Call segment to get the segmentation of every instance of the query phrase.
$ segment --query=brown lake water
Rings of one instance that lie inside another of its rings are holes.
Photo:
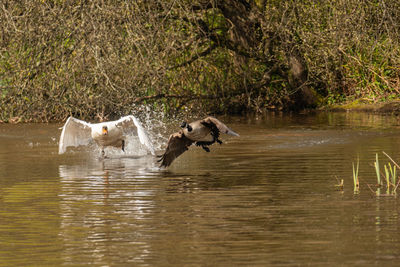
[[[292,266],[312,265],[349,266],[394,266],[400,263],[400,215],[399,198],[395,196],[378,196],[366,185],[377,183],[374,167],[375,153],[379,153],[382,166],[389,161],[381,152],[385,152],[400,161],[400,124],[397,117],[355,113],[322,113],[313,115],[280,115],[268,114],[262,117],[234,117],[222,118],[240,137],[222,136],[223,145],[212,145],[210,154],[194,146],[180,157],[166,170],[159,169],[154,157],[149,155],[114,153],[109,159],[98,160],[99,150],[92,148],[73,149],[62,155],[57,154],[60,124],[0,124],[0,266],[59,266],[63,265],[126,266]],[[360,193],[353,193],[352,164],[358,157],[360,161]],[[344,189],[338,191],[336,179],[344,179]],[[167,127],[176,131],[181,123],[177,122]],[[168,137],[162,132],[164,140]]]

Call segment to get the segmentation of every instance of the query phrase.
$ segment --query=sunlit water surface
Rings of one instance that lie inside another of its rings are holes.
[[[179,157],[168,170],[159,169],[155,157],[141,153],[132,148],[125,154],[115,150],[108,150],[109,158],[102,160],[98,158],[100,151],[92,147],[69,150],[64,156],[56,154],[61,125],[43,124],[0,125],[0,266],[58,266],[62,265],[127,266],[215,266],[318,265],[377,265],[386,266],[398,264],[400,257],[400,224],[398,198],[394,196],[375,196],[376,177],[373,162],[378,151],[382,165],[390,161],[380,152],[384,151],[400,162],[400,129],[397,117],[350,113],[322,113],[315,115],[268,115],[261,117],[234,117],[222,118],[240,137],[222,136],[224,145],[212,145],[210,154],[195,146]],[[360,193],[353,193],[352,162],[357,163],[357,157],[360,161]],[[344,178],[344,189],[340,190],[334,185]],[[179,128],[177,122],[167,127],[173,131]],[[166,141],[165,133],[157,142]],[[166,143],[159,143],[160,148],[164,148]]]

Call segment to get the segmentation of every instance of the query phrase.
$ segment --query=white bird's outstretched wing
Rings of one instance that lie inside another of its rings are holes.
[[[136,133],[139,137],[139,141],[148,148],[151,153],[151,154],[155,155],[154,147],[153,146],[145,130],[137,118],[131,115],[120,118],[116,123],[116,126],[122,128],[124,132],[126,132],[130,130],[128,129],[133,127],[136,128]]]
[[[86,145],[90,143],[91,139],[91,124],[81,120],[75,118],[71,116],[67,120],[62,129],[62,130],[59,142],[59,154],[64,154],[68,146],[74,146],[74,147],[82,145]]]

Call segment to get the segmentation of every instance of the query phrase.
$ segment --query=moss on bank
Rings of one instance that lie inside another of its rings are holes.
[[[400,115],[400,100],[392,100],[385,102],[374,103],[367,99],[358,99],[351,102],[346,103],[342,104],[333,105],[321,108],[323,110],[343,112],[355,111],[362,112],[389,114]]]

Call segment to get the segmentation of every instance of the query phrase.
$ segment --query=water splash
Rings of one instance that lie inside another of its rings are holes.
[[[165,124],[166,119],[164,113],[160,111],[156,111],[152,109],[148,106],[143,105],[138,107],[134,109],[133,114],[141,123],[154,151],[160,151],[168,140],[169,133],[167,131],[166,122]]]
[[[151,154],[155,155],[155,151],[152,143],[150,140],[146,131],[136,117],[133,117],[133,120],[137,128],[137,133],[140,143],[144,145],[150,150]]]

